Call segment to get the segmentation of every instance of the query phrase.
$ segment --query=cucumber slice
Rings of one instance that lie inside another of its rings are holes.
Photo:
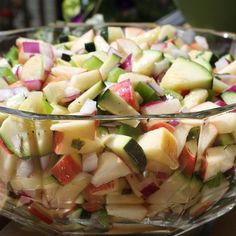
[[[183,99],[183,96],[179,93],[169,89],[163,89],[164,94],[166,97],[171,99],[175,98],[179,100],[180,101],[184,100]]]
[[[98,106],[103,110],[105,110],[113,114],[118,115],[139,115],[139,113],[132,107],[127,103],[118,95],[113,92],[109,89],[102,94],[98,100]],[[139,121],[135,119],[131,119],[133,120],[123,120],[122,122],[129,125],[136,128],[139,123]]]
[[[135,92],[136,91],[140,94],[143,99],[144,103],[148,103],[147,102],[160,100],[160,98],[154,90],[149,86],[145,83],[141,82],[139,82],[135,88]]]
[[[106,80],[109,73],[115,66],[117,66],[121,59],[120,57],[115,54],[111,54],[113,55],[110,55],[100,68],[100,72],[103,78],[103,80]]]
[[[10,68],[6,67],[0,67],[0,77],[2,77],[6,80],[8,84],[11,84],[17,81],[16,77],[15,76],[11,70]]]
[[[228,105],[236,103],[236,93],[229,91],[225,92],[221,95],[221,97],[226,104]]]
[[[110,149],[116,154],[123,159],[126,164],[131,168],[131,170],[137,173],[142,173],[145,169],[147,162],[146,157],[143,150],[139,144],[132,138],[128,136],[112,134],[106,139],[105,144],[105,145]]]
[[[118,128],[117,133],[118,134],[129,136],[135,139],[139,137],[142,133],[143,135],[143,131],[140,126],[139,126],[135,128],[132,127],[128,125],[123,124],[125,125],[122,125]]]
[[[98,96],[103,90],[106,87],[103,81],[99,81],[89,89],[76,99],[68,106],[68,110],[71,112],[76,112],[80,111],[81,107],[83,106],[87,99],[91,99],[92,100]]]
[[[211,64],[202,57],[198,57],[192,60],[193,61],[201,65],[207,69],[207,70],[211,72],[212,71],[212,67]]]
[[[118,80],[119,76],[125,73],[126,73],[126,71],[120,68],[116,67],[117,68],[113,68],[109,73],[108,76],[107,81],[114,83],[118,82]]]
[[[67,54],[63,53],[62,54],[61,59],[67,62],[70,62],[71,60],[71,56]]]
[[[85,48],[87,52],[91,52],[96,51],[96,48],[94,42],[89,42],[91,43],[85,43]]]
[[[176,91],[191,90],[195,88],[211,88],[213,79],[211,74],[209,71],[199,64],[189,60],[182,58],[177,58],[172,65],[168,70],[162,80],[161,84],[160,84],[162,88],[170,89]]]
[[[97,57],[95,56],[93,56],[91,57],[84,62],[83,61],[82,67],[90,71],[90,70],[94,70],[98,69],[102,66],[103,62]]]

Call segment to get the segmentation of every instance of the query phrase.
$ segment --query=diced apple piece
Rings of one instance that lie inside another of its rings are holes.
[[[78,120],[74,121],[62,122],[51,125],[51,130],[56,131],[70,133],[71,136],[75,138],[94,139],[95,135],[95,121],[91,120]]]
[[[222,69],[217,73],[221,74],[231,74],[236,75],[236,60],[232,62],[227,66]]]
[[[161,27],[160,30],[158,37],[158,41],[165,41],[165,40],[174,38],[174,37],[176,33],[176,28],[170,25],[165,25]]]
[[[222,114],[215,116],[213,116],[209,118],[209,122],[213,124],[216,127],[219,134],[230,133],[234,131],[236,127],[236,113],[224,113],[226,114]]]
[[[72,181],[74,177],[80,173],[82,169],[81,162],[80,158],[78,156],[74,155],[64,155],[56,164],[51,170],[52,173],[55,177],[60,183],[60,184],[65,185]]]
[[[118,79],[118,82],[123,82],[121,81],[127,80],[129,79],[132,83],[134,87],[140,82],[144,82],[145,83],[154,81],[152,80],[154,79],[148,76],[130,72],[131,73],[125,73],[120,75]]]
[[[143,74],[148,76],[152,76],[154,71],[154,63],[160,61],[163,57],[161,52],[153,50],[144,50],[142,55],[137,59],[134,58],[133,62],[132,60],[132,71],[138,73]]]
[[[55,153],[59,155],[64,154],[73,154],[77,153],[82,154],[86,154],[94,152],[99,152],[103,149],[103,145],[99,139],[92,140],[83,138],[84,139],[79,138],[74,134],[70,132],[56,132],[55,137],[55,145],[54,149]]]
[[[189,109],[200,104],[201,104],[206,101],[206,100],[208,96],[208,91],[205,89],[196,89],[191,91],[190,92],[190,93],[185,96],[183,101],[183,105],[184,107]]]
[[[234,166],[234,164],[236,153],[236,145],[231,145],[226,147],[222,146],[212,147],[207,149],[206,152],[206,158],[204,161],[204,172],[203,170],[204,181],[206,181],[215,176],[219,173],[223,173],[230,169]]]
[[[145,32],[141,34],[134,38],[134,41],[139,45],[143,43],[147,43],[147,44],[151,45],[157,41],[159,35],[160,29],[160,27],[157,27],[153,29]]]
[[[100,156],[99,160],[99,164],[97,169],[93,177],[91,182],[96,186],[98,186],[109,182],[116,179],[127,175],[130,174],[130,170],[129,169],[118,156],[110,152],[105,152]],[[106,171],[109,170],[109,173]]]
[[[48,85],[44,87],[43,91],[47,99],[50,103],[55,103],[57,104],[61,99],[65,97],[65,89],[68,85],[68,82],[66,81],[59,81],[57,82],[49,83]]]
[[[103,37],[99,35],[96,35],[94,38],[94,43],[97,51],[101,51],[108,52],[108,51],[110,47],[109,45]]]
[[[175,129],[174,133],[173,133],[175,137],[177,144],[177,156],[178,158],[181,153],[183,149],[186,142],[187,137],[190,131],[193,126],[192,125],[184,124],[179,124]]]
[[[83,92],[91,87],[98,82],[102,80],[102,77],[100,72],[98,71],[100,70],[92,70],[87,72],[81,73],[77,75],[72,76],[71,80],[70,82],[72,86],[78,89],[79,89],[80,92]]]
[[[95,34],[94,36],[94,32],[92,29],[88,31],[77,39],[78,40],[73,41],[73,45],[72,45],[71,49],[73,52],[77,52],[82,49],[84,48],[84,44],[87,43],[93,42],[94,38]]]
[[[167,165],[174,169],[178,168],[177,151],[177,142],[173,134],[166,129],[164,128],[158,128],[160,129],[153,130],[146,133],[139,138],[138,142],[141,147],[142,147],[147,158],[147,160],[153,160]]]
[[[208,101],[203,103],[202,103],[193,107],[192,107],[190,111],[192,112],[196,112],[203,111],[216,108],[219,107],[219,106],[212,102]]]
[[[132,40],[128,39],[125,39],[121,38],[123,39],[119,39],[116,41],[119,51],[120,51],[126,55],[126,57],[131,54],[132,54],[132,55],[135,59],[136,57],[141,55],[142,53],[142,51],[138,45]]]
[[[113,193],[117,191],[119,186],[119,181],[116,179],[117,180],[113,180],[107,183],[97,186],[97,187],[93,185],[92,184],[87,187],[87,192],[88,190],[90,194],[95,195],[99,195],[97,196],[109,194]]]
[[[177,172],[176,172],[168,178],[160,187],[160,189],[148,197],[147,202],[153,204],[158,204],[169,205],[175,203],[185,203],[188,201],[188,197],[185,192],[185,191],[189,185],[189,181],[181,173]]]
[[[58,77],[56,76],[62,77],[66,79],[70,79],[73,75],[77,75],[86,71],[86,69],[78,67],[66,66],[60,65],[58,65],[56,66],[51,69],[51,73],[55,76]]]
[[[126,219],[136,221],[140,221],[145,218],[146,214],[147,214],[147,210],[144,206],[140,205],[117,205],[113,204],[115,205],[107,205],[106,208],[108,215],[109,215]]]
[[[10,152],[1,139],[0,140],[0,178],[3,183],[6,184],[10,181],[15,174],[16,170],[16,166],[17,164],[18,158]]]
[[[196,140],[192,140],[187,142],[186,141],[185,147],[184,147],[182,152],[179,158],[180,169],[186,174],[186,175],[191,177],[193,174],[195,165],[197,150],[197,142]]]
[[[43,56],[41,55],[34,55],[36,56],[32,56],[23,66],[20,75],[20,79],[25,81],[32,80],[44,80],[45,76]]]
[[[137,195],[131,194],[108,194],[106,197],[106,204],[109,205],[114,205],[112,204],[119,205],[132,205],[143,204],[144,202],[145,201],[141,198],[136,196]]]
[[[75,203],[75,201],[80,193],[87,187],[90,182],[91,178],[91,175],[82,172],[78,175],[68,184],[58,188],[57,192],[54,199],[51,204],[61,208],[71,208]]]
[[[141,107],[141,110],[142,114],[149,115],[166,114],[172,114],[177,113],[179,112],[181,108],[181,104],[179,100],[177,99],[171,99],[173,100],[162,101],[152,102],[148,103]]]
[[[144,31],[146,30],[140,29],[142,28],[131,27],[127,27],[124,29],[125,33],[125,38],[132,39],[139,35],[146,32]]]
[[[51,215],[49,213],[44,207],[37,203],[35,203],[31,204],[28,208],[29,212],[36,217],[42,221],[47,224],[51,224],[53,223],[53,219]]]
[[[141,197],[142,195],[142,193],[140,191],[140,181],[136,175],[134,174],[130,174],[126,176],[126,178],[133,192],[137,197]]]

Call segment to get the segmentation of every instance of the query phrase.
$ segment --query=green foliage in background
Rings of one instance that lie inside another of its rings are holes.
[[[81,10],[81,5],[79,4],[81,4],[80,0],[63,0],[62,8],[63,16],[66,21],[71,21],[69,20],[79,14]]]

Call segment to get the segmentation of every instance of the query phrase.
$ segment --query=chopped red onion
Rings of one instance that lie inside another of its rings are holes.
[[[67,86],[65,89],[65,97],[69,97],[77,94],[80,92],[79,90],[72,86]]]
[[[218,100],[214,103],[217,105],[221,107],[228,105],[223,101],[221,100]]]
[[[96,170],[98,165],[98,157],[96,153],[94,152],[95,153],[91,153],[83,156],[82,170],[85,172],[90,172]]]
[[[163,90],[161,88],[156,82],[152,81],[147,83],[149,84],[148,85],[156,92],[161,96],[165,95],[164,94]]]
[[[9,99],[15,95],[20,93],[24,95],[24,96],[28,96],[29,91],[24,87],[22,86],[23,87],[10,88],[0,89],[0,100],[1,102],[5,101]]]
[[[40,91],[42,87],[43,83],[43,81],[41,80],[27,80],[23,81],[25,85],[29,90],[30,91]]]
[[[12,70],[15,76],[17,76],[19,78],[22,68],[22,65],[19,64],[15,65],[12,69]]]
[[[128,55],[126,59],[125,59],[123,63],[120,64],[120,68],[124,69],[125,70],[130,72],[131,70],[132,72],[132,54],[131,54],[129,55]]]
[[[167,43],[166,42],[154,44],[151,46],[151,50],[155,50],[162,51],[167,48]]]
[[[236,85],[232,85],[231,87],[226,90],[227,91],[233,92],[236,93]]]
[[[30,53],[35,54],[40,53],[40,46],[39,42],[34,42],[26,41],[22,43],[23,47],[23,51],[26,53]]]
[[[205,37],[199,36],[195,36],[195,40],[198,45],[202,48],[208,50],[209,48],[209,46]]]
[[[179,121],[175,120],[170,120],[172,121],[167,122],[173,126],[177,126],[179,123]]]
[[[177,48],[178,47],[173,47],[169,49],[169,53],[175,58],[182,57],[188,59],[189,59],[189,56],[187,52]]]

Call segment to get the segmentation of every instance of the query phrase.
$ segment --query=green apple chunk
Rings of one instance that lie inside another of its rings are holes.
[[[177,58],[172,65],[168,70],[164,76],[161,83],[161,87],[167,89],[171,89],[175,91],[191,90],[197,88],[205,88],[207,89],[212,87],[212,83],[213,79],[211,73],[205,68],[199,64],[189,60],[187,60],[183,58]]]

